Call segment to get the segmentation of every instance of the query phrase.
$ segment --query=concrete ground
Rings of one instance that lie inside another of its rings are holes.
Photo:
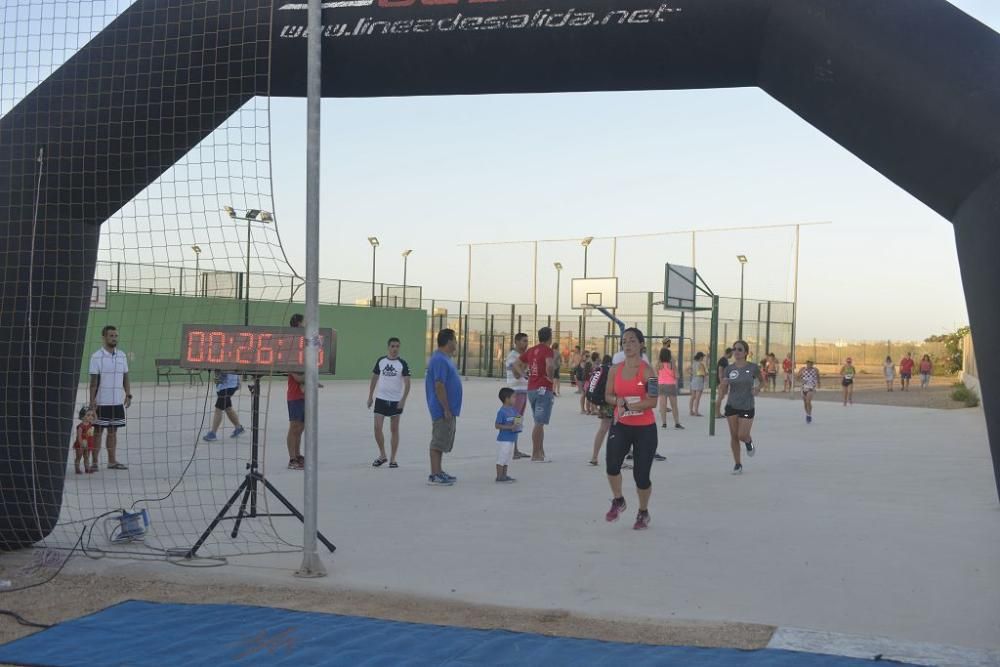
[[[371,414],[365,409],[367,382],[330,383],[321,391],[320,528],[338,546],[334,556],[323,555],[330,576],[312,581],[292,578],[301,556],[291,553],[235,557],[223,568],[179,568],[159,562],[74,559],[72,572],[209,583],[230,582],[331,591],[343,589],[444,599],[448,601],[567,612],[608,620],[713,621],[783,626],[986,649],[1000,649],[1000,514],[981,409],[939,410],[816,402],[815,423],[805,425],[800,404],[782,397],[759,399],[754,434],[758,454],[744,461],[745,474],[733,477],[725,423],[714,438],[707,435],[707,419],[682,418],[687,430],[661,430],[660,450],[669,460],[653,467],[652,526],[645,533],[631,530],[635,506],[634,483],[626,479],[627,519],[611,525],[603,521],[610,497],[604,470],[587,465],[597,419],[580,415],[577,398],[567,386],[557,402],[546,444],[551,464],[514,462],[512,486],[493,483],[497,382],[469,379],[454,453],[446,458],[446,469],[460,480],[450,489],[426,486],[430,425],[419,380],[404,418],[399,469],[372,468]],[[299,505],[302,497],[302,473],[285,469],[283,396],[276,391],[267,427],[266,468],[268,478]],[[137,498],[142,491],[142,465],[133,449],[127,488]],[[284,539],[301,540],[301,525],[290,519],[274,519]],[[87,491],[70,475],[67,503]],[[152,503],[152,537],[166,525]],[[235,465],[243,445],[228,444]],[[185,531],[197,535],[201,519]],[[216,534],[223,547],[228,537],[220,529]]]

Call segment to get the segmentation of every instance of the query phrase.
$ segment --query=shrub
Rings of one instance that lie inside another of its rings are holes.
[[[954,389],[950,397],[957,402],[964,403],[966,407],[974,407],[978,406],[980,402],[979,398],[975,392],[971,390],[962,383],[953,384]]]

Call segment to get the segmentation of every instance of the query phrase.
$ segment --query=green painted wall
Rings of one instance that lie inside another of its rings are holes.
[[[243,324],[244,303],[233,299],[186,297],[152,294],[108,293],[108,309],[91,310],[86,340],[86,353],[82,363],[81,381],[86,380],[90,355],[101,346],[101,329],[108,323],[119,329],[119,347],[128,354],[131,380],[135,382],[156,381],[154,360],[158,358],[178,358],[180,354],[180,332],[182,324]],[[338,306],[320,306],[320,327],[332,327],[337,333],[337,379],[368,379],[375,360],[386,351],[386,339],[394,335],[402,340],[402,356],[407,360],[414,376],[422,378],[426,363],[426,337],[427,315],[424,310]],[[250,302],[250,324],[287,326],[291,314],[304,312],[304,305],[284,302]]]

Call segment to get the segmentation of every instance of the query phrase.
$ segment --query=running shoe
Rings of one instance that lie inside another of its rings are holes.
[[[450,486],[454,484],[454,481],[446,477],[442,474],[433,474],[428,477],[427,484],[431,486]]]
[[[287,468],[293,470],[304,470],[304,464],[296,459],[290,459]]]
[[[654,456],[654,460],[657,461],[667,461],[666,457],[660,454],[655,454]]]
[[[231,435],[232,438],[236,438],[241,435],[245,432],[245,428],[242,426],[238,426],[238,427],[234,429]]]
[[[298,463],[302,465],[304,467],[305,462],[305,458],[304,455],[299,455],[297,458]]]
[[[747,456],[752,457],[755,455],[755,449],[754,445],[752,441],[744,443],[745,445]]]
[[[496,481],[498,483],[513,483],[517,481],[516,479],[509,476],[506,476],[502,478],[497,478]]]
[[[605,517],[607,522],[613,522],[618,520],[620,515],[626,508],[626,502],[624,498],[625,497],[612,500],[611,508],[610,508]]]
[[[812,417],[811,415],[807,415],[806,418],[806,423],[812,423]]]
[[[651,520],[648,510],[639,510],[636,520],[633,526],[633,530],[643,530],[647,529],[651,521]]]
[[[732,474],[737,475],[742,474],[743,468],[742,464],[736,464],[733,469]]]
[[[216,433],[212,432],[208,432],[203,436],[203,440],[208,442],[215,441],[218,439]]]
[[[453,476],[442,470],[440,474],[443,477],[453,483],[457,481],[457,477]]]
[[[682,430],[684,430],[684,428],[680,423],[676,423],[678,424],[675,424],[675,429]]]
[[[662,426],[663,429],[667,429],[668,428],[668,424],[667,423],[663,423]]]

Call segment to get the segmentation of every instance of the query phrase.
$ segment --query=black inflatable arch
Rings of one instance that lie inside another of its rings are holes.
[[[344,0],[324,3],[324,95],[342,97],[738,87],[756,85],[953,223],[978,358],[997,487],[1000,494],[1000,358],[987,344],[1000,338],[1000,61],[1000,36],[943,0],[876,2],[867,0],[433,0]],[[0,120],[0,252],[4,259],[0,309],[0,414],[0,549],[28,545],[47,535],[57,521],[100,225],[254,95],[304,96],[305,0],[139,0]],[[29,284],[32,215],[40,147],[46,158],[30,295]],[[30,326],[36,341],[34,369],[28,374],[26,332]]]

